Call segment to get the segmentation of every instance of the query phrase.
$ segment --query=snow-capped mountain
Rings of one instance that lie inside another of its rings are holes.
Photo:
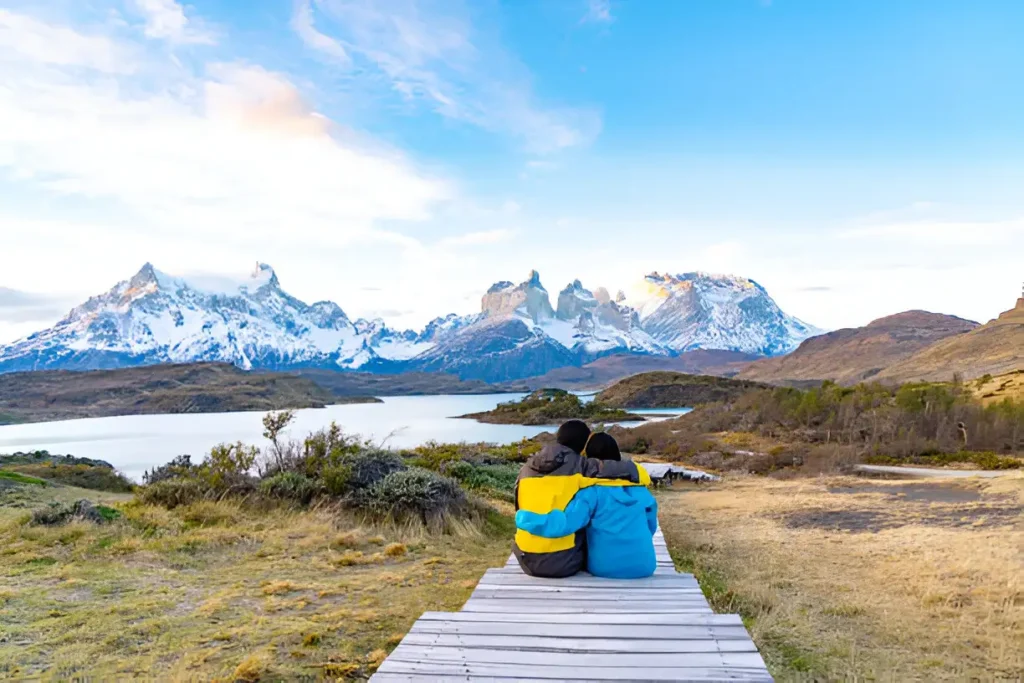
[[[721,349],[769,356],[788,353],[809,337],[823,333],[819,329],[783,312],[760,284],[746,278],[693,272],[674,276],[655,272],[648,275],[625,296],[625,303],[638,310],[640,325],[660,344],[675,353],[696,349]]]
[[[536,270],[531,272],[527,280],[517,285],[508,281],[497,282],[482,296],[482,313],[473,320],[462,319],[462,324],[446,337],[438,339],[435,347],[410,362],[416,370],[453,372],[466,379],[501,381],[542,374],[554,368],[583,364],[602,356],[617,352],[665,355],[669,353],[638,326],[636,313],[609,300],[605,291],[602,301],[576,280],[559,293],[557,310],[553,306]]]
[[[767,355],[787,352],[819,330],[783,313],[760,285],[742,278],[691,273],[678,276],[650,274],[639,286],[613,300],[605,289],[587,290],[577,279],[559,292],[555,307],[535,270],[523,283],[497,282],[483,295],[480,313],[463,316],[452,314],[434,319],[421,331],[395,331],[380,320],[351,320],[335,302],[323,301],[308,305],[284,292],[272,267],[262,264],[247,278],[183,278],[167,275],[146,264],[136,275],[76,308],[55,326],[0,348],[0,372],[42,369],[95,369],[167,362],[224,361],[246,368],[282,369],[313,366],[347,370],[398,372],[407,370],[451,372],[467,379],[494,381],[523,378],[568,365],[580,365],[613,353],[671,355],[697,348],[734,350]]]
[[[188,280],[168,275],[146,263],[136,275],[73,310],[55,326],[0,349],[0,372],[51,368],[78,369],[106,368],[165,362],[226,361],[243,368],[279,368],[310,365],[331,365],[344,369],[355,369],[377,359],[400,361],[414,357],[431,346],[413,335],[391,332],[382,321],[351,321],[336,303],[323,301],[308,305],[284,292],[272,267],[260,263],[250,277],[242,279],[210,278]]]

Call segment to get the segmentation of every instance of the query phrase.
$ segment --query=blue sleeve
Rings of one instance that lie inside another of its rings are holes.
[[[648,527],[652,535],[658,530],[658,521],[657,517],[658,509],[656,498],[647,491],[645,490],[648,499],[645,503],[645,510]]]
[[[597,485],[577,492],[564,511],[556,510],[546,514],[541,514],[520,510],[516,514],[516,524],[518,528],[535,535],[547,538],[558,538],[572,534],[585,527],[589,522],[596,507],[597,497]]]

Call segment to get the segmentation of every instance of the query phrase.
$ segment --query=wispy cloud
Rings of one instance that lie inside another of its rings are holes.
[[[199,22],[192,20],[186,15],[184,7],[174,0],[132,0],[134,7],[145,19],[145,35],[150,38],[167,40],[176,43],[213,44],[217,41],[214,33],[206,28]]]
[[[592,108],[550,105],[539,102],[532,89],[530,73],[514,56],[502,49],[498,34],[473,24],[468,9],[459,3],[431,3],[426,0],[395,0],[386,4],[369,0],[297,0],[291,25],[307,45],[372,80],[384,77],[391,91],[408,103],[421,103],[439,115],[520,139],[528,150],[540,154],[589,143],[601,130],[600,114]]]
[[[20,62],[55,67],[74,67],[112,74],[129,74],[135,70],[134,50],[129,46],[118,43],[106,36],[80,32],[64,26],[48,24],[28,15],[0,9],[0,63],[13,68]]]
[[[494,230],[474,232],[454,237],[447,238],[441,241],[441,246],[449,247],[470,246],[493,244],[510,240],[515,235],[513,231],[505,229],[496,229]]]
[[[73,300],[68,297],[56,295],[31,293],[0,286],[0,318],[9,323],[17,323],[43,321],[48,321],[64,314],[74,305]]]
[[[953,246],[978,246],[1008,244],[1012,238],[1024,236],[1024,219],[1018,219],[983,221],[957,221],[925,220],[881,223],[848,229],[840,232],[839,236],[844,239],[875,240],[889,242],[904,242],[913,244],[919,249]]]
[[[600,23],[607,24],[614,21],[614,17],[611,12],[611,5],[610,0],[588,0],[586,12],[582,18],[580,23]]]
[[[347,51],[341,43],[319,31],[315,26],[314,21],[313,8],[310,0],[296,0],[291,23],[291,27],[306,45],[334,60],[347,66],[351,61]]]
[[[29,15],[0,10],[0,68],[5,69],[4,87],[0,89],[0,175],[14,191],[29,190],[33,195],[84,202],[103,221],[89,227],[91,240],[121,244],[117,226],[133,226],[134,239],[216,240],[243,243],[281,239],[286,229],[289,240],[305,241],[306,245],[339,246],[361,239],[393,239],[378,229],[379,221],[421,221],[430,218],[437,203],[453,196],[448,182],[420,171],[398,152],[343,128],[315,109],[288,76],[253,64],[234,62],[191,65],[140,34],[127,34],[116,18],[110,26],[93,25],[89,34],[72,26],[46,22]],[[27,226],[36,225],[58,202],[46,202],[37,210],[8,217]],[[25,236],[10,236],[26,250],[50,251],[45,241],[28,227]],[[4,255],[9,240],[6,229],[0,248],[0,270],[8,280],[22,265]],[[75,217],[51,223],[57,243],[75,234]]]

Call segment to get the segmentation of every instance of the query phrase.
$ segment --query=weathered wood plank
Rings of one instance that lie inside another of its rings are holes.
[[[486,599],[502,601],[539,600],[547,600],[555,604],[566,602],[579,602],[583,601],[591,603],[616,602],[616,603],[627,602],[642,604],[652,603],[657,604],[673,604],[688,605],[693,603],[708,604],[701,592],[671,592],[661,596],[641,590],[633,591],[595,591],[580,593],[551,592],[530,590],[514,591],[483,589],[479,588],[471,594],[470,599]]]
[[[605,594],[615,594],[623,597],[638,598],[649,597],[655,599],[669,600],[678,597],[685,599],[696,595],[703,597],[703,593],[698,586],[634,587],[613,584],[602,588],[587,586],[567,586],[563,587],[527,585],[479,584],[474,592],[501,594],[512,598],[528,594],[540,594],[578,599]]]
[[[617,653],[613,654],[563,653],[477,648],[431,646],[415,646],[402,643],[389,656],[397,661],[417,662],[428,658],[431,662],[498,664],[525,666],[552,666],[564,669],[571,666],[602,667],[607,666],[639,669],[673,667],[722,667],[750,668],[765,667],[762,658],[757,652],[673,653]]]
[[[698,640],[702,639],[717,640],[738,639],[749,640],[749,635],[743,625],[729,626],[678,625],[671,624],[649,625],[629,624],[627,629],[618,625],[583,623],[572,624],[568,630],[565,624],[488,621],[432,621],[420,619],[414,624],[409,633],[453,633],[469,635],[564,637],[568,634],[575,638],[607,638],[611,632],[617,640],[624,642],[635,640]]]
[[[487,569],[480,582],[487,582],[491,577],[500,578],[502,583],[509,584],[519,583],[534,585],[607,585],[609,579],[597,577],[582,572],[573,576],[559,579],[529,576],[519,571],[513,572],[496,569]],[[626,580],[621,582],[629,586],[668,585],[685,582],[696,584],[696,579],[690,574],[672,573],[674,574],[656,574],[649,577]]]
[[[520,667],[505,665],[475,664],[438,664],[431,662],[402,662],[386,660],[373,680],[384,682],[408,680],[415,681],[471,681],[475,683],[493,681],[504,683],[515,682],[527,683],[540,680],[571,681],[631,681],[635,683],[651,683],[663,681],[672,681],[678,683],[694,683],[740,681],[771,683],[772,679],[766,670],[754,668],[675,667],[664,669],[645,669],[641,671],[626,667]]]
[[[504,612],[499,615],[461,611],[462,612],[425,612],[417,623],[431,621],[474,622],[505,623],[582,624],[626,626],[637,625],[663,625],[742,626],[742,620],[737,614],[645,613],[599,613],[584,615],[568,613],[548,614],[526,611],[514,611]]]
[[[564,632],[559,636],[530,636],[522,634],[496,635],[483,635],[456,633],[428,633],[420,631],[411,632],[402,641],[403,645],[488,649],[510,649],[516,651],[537,651],[570,654],[580,653],[593,654],[658,654],[756,652],[756,646],[748,639],[731,639],[718,641],[711,639],[657,639],[635,640],[617,638],[609,628],[605,638],[578,638],[574,632]]]
[[[604,612],[669,613],[677,612],[684,613],[712,613],[709,606],[676,606],[659,604],[655,602],[641,604],[634,602],[624,602],[580,603],[576,601],[566,601],[564,605],[545,600],[521,600],[509,606],[502,601],[487,599],[471,599],[463,606],[463,611],[501,613],[511,609],[534,611],[540,614],[553,614],[557,613],[574,614],[592,614]]]

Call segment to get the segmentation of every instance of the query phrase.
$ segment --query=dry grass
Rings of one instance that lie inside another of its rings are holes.
[[[168,680],[276,680],[366,677],[420,614],[428,610],[458,610],[472,591],[464,586],[507,558],[510,534],[507,520],[486,529],[465,525],[452,535],[431,535],[421,528],[364,524],[340,511],[251,510],[229,502],[206,503],[170,511],[108,496],[104,500],[122,508],[124,519],[107,526],[81,522],[55,528],[31,527],[27,508],[0,509],[0,677],[112,680],[138,676]],[[95,492],[45,489],[60,496],[97,499]]]
[[[1009,399],[1016,401],[1024,401],[1024,370],[1016,370],[1011,372],[995,376],[988,375],[967,383],[977,397],[985,404],[996,403]]]
[[[1019,679],[1024,673],[1024,536],[1020,518],[1024,494],[1024,477],[1015,476],[991,482],[931,483],[882,482],[840,477],[782,481],[742,476],[713,487],[663,492],[660,517],[674,557],[683,569],[696,572],[716,609],[743,614],[773,673],[781,680],[968,680]]]

